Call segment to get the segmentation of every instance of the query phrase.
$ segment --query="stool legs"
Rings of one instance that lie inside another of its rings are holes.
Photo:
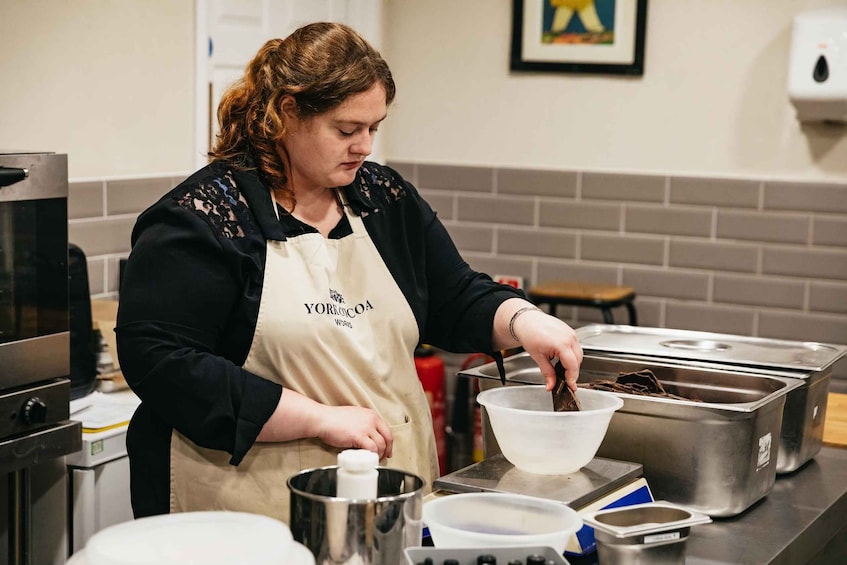
[[[629,325],[633,326],[637,326],[637,316],[636,309],[633,302],[629,301],[624,304],[628,312],[629,321]],[[604,323],[609,324],[615,324],[613,314],[610,308],[601,308],[602,312]]]
[[[638,326],[636,310],[633,301],[629,301],[625,305],[628,311],[629,317],[629,322],[631,326]]]

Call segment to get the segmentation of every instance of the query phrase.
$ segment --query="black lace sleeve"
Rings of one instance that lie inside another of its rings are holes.
[[[194,212],[205,219],[216,233],[222,237],[230,239],[245,237],[245,226],[248,230],[253,227],[250,216],[247,212],[247,202],[236,184],[231,171],[225,173],[202,180],[195,185],[188,187],[184,192],[175,194],[173,197],[182,208]]]
[[[243,298],[248,279],[256,276],[255,260],[235,243],[243,243],[252,230],[246,203],[231,178],[218,177],[176,189],[140,217],[133,232],[133,248],[127,264],[122,286],[116,332],[120,364],[128,383],[145,404],[156,416],[200,446],[227,451],[236,465],[246,452],[275,408],[281,393],[280,387],[243,369],[231,343],[235,335],[232,330],[233,316]]]

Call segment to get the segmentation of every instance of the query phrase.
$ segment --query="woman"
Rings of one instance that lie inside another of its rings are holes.
[[[137,517],[176,511],[226,509],[260,513],[288,521],[287,478],[303,469],[334,464],[339,450],[354,447],[377,451],[383,464],[419,474],[430,486],[438,471],[429,408],[415,371],[413,351],[422,342],[457,352],[496,351],[521,345],[535,358],[552,389],[555,378],[550,359],[561,358],[574,388],[582,353],[573,331],[561,321],[536,309],[516,291],[468,268],[441,223],[412,186],[391,169],[365,160],[396,91],[391,74],[383,58],[353,30],[341,24],[317,23],[303,27],[284,40],[269,40],[247,67],[244,77],[223,96],[218,113],[221,129],[209,163],[139,216],[122,286],[116,332],[120,362],[127,381],[142,401],[130,424],[128,436],[133,511]]]

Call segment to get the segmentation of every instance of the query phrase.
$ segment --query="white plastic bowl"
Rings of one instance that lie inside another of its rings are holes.
[[[142,518],[114,525],[99,531],[90,538],[82,551],[74,555],[68,563],[78,565],[229,565],[235,563],[249,563],[253,565],[315,565],[314,557],[306,547],[294,540],[287,525],[270,517],[240,512],[212,511],[178,513]]]
[[[575,393],[583,410],[575,411],[553,412],[552,394],[539,385],[501,387],[483,391],[477,397],[478,402],[485,408],[492,431],[504,457],[518,469],[526,472],[548,475],[562,475],[574,473],[586,465],[593,459],[603,440],[614,412],[623,406],[623,400],[613,393],[581,388]]]
[[[532,545],[553,547],[559,554],[563,553],[570,537],[581,528],[583,523],[577,512],[560,502],[516,494],[484,492],[445,495],[425,502],[422,511],[423,524],[428,527],[435,548],[482,547]]]

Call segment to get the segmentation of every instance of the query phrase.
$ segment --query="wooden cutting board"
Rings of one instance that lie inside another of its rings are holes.
[[[835,393],[829,393],[827,403],[827,409],[823,435],[823,444],[828,446],[837,447],[847,447],[847,394]]]

